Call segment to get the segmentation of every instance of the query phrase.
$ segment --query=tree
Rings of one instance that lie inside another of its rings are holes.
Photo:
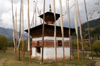
[[[0,49],[4,51],[4,54],[6,52],[7,48],[8,40],[6,36],[0,35]]]
[[[100,54],[100,41],[95,41],[92,45],[92,50],[98,55],[99,52]]]
[[[73,40],[72,41],[72,45],[73,49],[77,49],[77,40],[75,39]],[[82,44],[83,43],[79,42],[79,49],[82,49]]]
[[[14,45],[12,41],[9,41],[8,43],[8,47],[14,47]]]
[[[77,49],[77,40],[75,39],[73,40],[72,41],[72,45],[73,49]]]
[[[28,44],[27,40],[24,40],[24,50],[27,51],[28,45]],[[20,47],[22,51],[22,39],[20,42]]]
[[[100,19],[100,10],[93,10],[89,12],[90,16],[91,16],[90,18],[91,20],[93,15],[96,11],[98,14]],[[96,5],[98,5],[99,7],[100,3],[100,0],[96,0],[95,6]]]
[[[96,27],[92,32],[95,39],[99,39],[100,31],[100,26],[98,27]]]

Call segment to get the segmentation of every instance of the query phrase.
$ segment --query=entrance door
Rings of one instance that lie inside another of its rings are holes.
[[[37,53],[41,53],[41,48],[40,47],[36,47],[36,51]]]

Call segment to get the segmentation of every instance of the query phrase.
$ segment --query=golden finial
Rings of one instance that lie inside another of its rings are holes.
[[[50,11],[51,12],[52,11],[51,8],[51,4],[49,5]]]

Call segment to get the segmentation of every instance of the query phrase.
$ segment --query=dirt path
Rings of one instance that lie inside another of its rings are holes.
[[[0,59],[0,66],[3,66],[4,61],[8,59],[6,58],[2,58],[4,59]]]

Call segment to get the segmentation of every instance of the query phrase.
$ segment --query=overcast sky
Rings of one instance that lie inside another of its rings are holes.
[[[12,19],[12,3],[11,5],[12,1],[13,0],[0,0],[0,27],[7,28],[11,28],[11,29],[13,28]],[[99,14],[98,16],[97,12],[94,13],[92,17],[92,19],[90,19],[91,14],[90,16],[89,12],[93,10],[100,11],[100,5],[96,5],[97,2],[98,4],[98,1],[100,2],[100,0],[91,0],[86,0],[88,15],[89,20],[95,19],[99,18]],[[85,11],[84,4],[84,0],[78,0],[79,4],[80,13],[81,17],[81,21],[82,23],[86,22]],[[64,22],[64,26],[68,27],[68,21],[67,14],[64,13],[67,11],[66,6],[66,0],[62,0],[63,13],[64,17],[63,18]],[[16,7],[17,9],[17,16],[18,20],[17,18],[18,24],[19,27],[20,13],[20,0],[14,0],[14,14],[15,12]],[[24,21],[25,23],[24,24],[26,30],[28,26],[28,21],[27,14],[28,10],[27,12],[28,3],[27,5],[27,0],[24,0],[24,18],[25,16]],[[30,20],[32,23],[32,18],[35,5],[36,4],[32,2],[35,1],[37,2],[37,0],[30,0]],[[75,9],[73,6],[70,10],[70,17],[71,23],[71,27],[75,27],[74,20],[74,13]],[[46,0],[46,7],[45,5],[46,9],[45,10],[46,12],[49,11],[49,4],[51,4],[52,11],[53,13],[53,0]],[[38,0],[38,4],[37,5],[40,11],[41,10],[43,14],[43,0]],[[56,12],[60,14],[60,5],[59,0],[56,0]],[[70,4],[69,3],[70,7],[74,4],[74,0],[69,0]],[[40,23],[40,20],[38,16],[39,16],[38,11],[37,13],[37,17],[38,21],[37,25],[41,24]],[[59,19],[58,21],[60,21]]]

